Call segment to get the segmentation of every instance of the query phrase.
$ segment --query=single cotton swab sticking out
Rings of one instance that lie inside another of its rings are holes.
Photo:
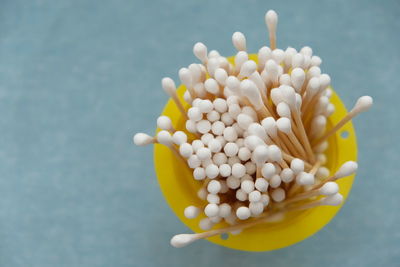
[[[266,13],[265,18],[265,22],[267,26],[269,32],[270,46],[271,50],[274,50],[276,47],[276,29],[278,21],[278,17],[277,13],[273,10],[270,10]]]
[[[187,119],[188,119],[186,112],[184,108],[177,95],[176,91],[176,87],[174,81],[170,78],[167,77],[162,79],[162,86],[164,90],[173,100],[177,106],[182,115]]]
[[[368,96],[361,96],[357,101],[355,105],[351,111],[337,124],[331,129],[321,137],[316,140],[312,143],[313,147],[317,146],[321,143],[326,140],[333,134],[345,125],[346,123],[359,114],[366,111],[372,106],[373,102],[373,101],[372,97]]]
[[[238,51],[246,51],[246,39],[242,32],[235,32],[232,37],[232,40],[233,44]]]
[[[144,146],[150,144],[152,144],[156,142],[156,138],[153,137],[147,134],[143,133],[138,133],[134,135],[133,140],[134,144],[140,146]]]

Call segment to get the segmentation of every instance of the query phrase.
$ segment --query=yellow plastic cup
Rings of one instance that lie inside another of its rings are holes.
[[[228,236],[216,236],[206,239],[211,242],[229,248],[246,251],[268,251],[283,248],[297,243],[313,235],[329,223],[340,209],[342,205],[338,206],[322,206],[303,211],[289,212],[282,221],[275,223],[264,223],[248,229],[237,235],[228,234]],[[202,232],[197,223],[205,216],[200,216],[195,219],[187,219],[183,213],[185,208],[190,205],[203,206],[207,203],[197,197],[197,191],[201,188],[202,182],[194,180],[191,170],[183,160],[176,158],[172,152],[163,145],[155,144],[154,149],[154,164],[159,184],[167,202],[179,219],[194,232]],[[352,123],[348,122],[345,126],[328,140],[329,146],[326,152],[327,160],[326,167],[333,173],[345,162],[350,160],[357,161],[357,151],[356,136]],[[328,129],[339,122],[347,113],[346,108],[334,90],[330,101],[335,105],[335,111],[328,119],[327,125]],[[175,129],[185,129],[185,122],[174,102],[170,99],[161,114],[170,117]],[[342,196],[346,199],[352,187],[354,175],[337,180]],[[181,99],[186,88],[180,85],[178,93]],[[229,226],[222,222],[214,226],[215,229]],[[251,55],[252,60],[256,60],[256,55]]]

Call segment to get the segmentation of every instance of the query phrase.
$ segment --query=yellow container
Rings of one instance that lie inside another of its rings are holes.
[[[283,248],[299,242],[311,236],[328,224],[342,206],[321,206],[305,211],[290,212],[283,221],[275,223],[265,223],[245,230],[239,235],[228,235],[228,237],[216,236],[207,239],[211,242],[233,249],[248,251],[268,251]],[[180,159],[176,158],[172,152],[164,146],[157,144],[154,147],[154,159],[155,169],[161,189],[169,205],[182,222],[194,232],[202,232],[198,225],[200,219],[204,218],[204,214],[195,219],[187,219],[183,214],[184,209],[189,205],[204,206],[206,202],[198,198],[197,192],[201,187],[202,182],[194,180],[190,168]],[[325,166],[333,173],[345,162],[349,160],[356,161],[357,153],[356,135],[352,123],[350,122],[329,139],[329,147],[325,153],[328,161]],[[173,101],[169,100],[162,113],[171,118],[173,124],[176,129],[185,129],[185,121]],[[347,114],[346,108],[334,91],[330,101],[335,105],[336,111],[328,118],[328,129]],[[340,192],[346,200],[349,193],[354,179],[354,175],[338,180]],[[214,226],[215,229],[229,226],[222,222]],[[185,89],[182,85],[177,91],[181,98]]]

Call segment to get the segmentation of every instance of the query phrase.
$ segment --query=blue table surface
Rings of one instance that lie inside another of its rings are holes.
[[[400,266],[399,159],[400,146],[398,141],[400,84],[399,66],[400,58],[400,1],[394,1],[199,1],[131,1],[125,0],[103,1],[57,1],[43,0],[27,1],[3,0],[0,8],[0,266],[86,266],[382,266]],[[262,253],[250,253],[231,250],[203,241],[182,249],[173,248],[168,244],[171,235],[189,231],[167,207],[158,185],[152,164],[152,147],[139,148],[132,145],[131,136],[138,131],[153,133],[155,121],[167,99],[160,86],[161,77],[169,76],[177,80],[177,69],[193,62],[192,47],[195,42],[201,41],[225,55],[232,55],[231,34],[238,30],[246,34],[249,50],[254,52],[268,41],[263,16],[271,7],[279,13],[278,46],[284,49],[289,45],[298,48],[309,44],[323,60],[323,71],[331,75],[333,85],[349,109],[359,96],[367,94],[374,97],[375,103],[372,109],[355,120],[359,146],[359,170],[352,193],[344,207],[331,223],[316,235],[298,244],[281,250]]]

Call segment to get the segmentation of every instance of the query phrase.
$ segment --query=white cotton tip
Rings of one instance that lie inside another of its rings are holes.
[[[319,76],[320,86],[320,90],[321,92],[327,88],[330,84],[331,80],[330,76],[327,74],[322,74]]]
[[[189,206],[185,208],[184,212],[184,216],[189,219],[193,219],[197,217],[200,211],[199,208],[198,208],[194,206]]]
[[[237,122],[240,127],[245,130],[247,130],[250,124],[254,122],[253,118],[246,114],[242,113],[237,116]]]
[[[328,147],[329,144],[328,141],[325,141],[315,147],[313,149],[314,152],[317,153],[321,153],[325,151]]]
[[[189,104],[193,103],[192,102],[192,98],[189,91],[185,91],[183,97],[184,101]]]
[[[308,71],[306,75],[307,79],[307,80],[311,80],[313,78],[317,78],[319,80],[318,78],[321,74],[321,69],[319,67],[315,66],[314,66],[312,67],[308,70]]]
[[[157,127],[163,130],[165,130],[169,131],[173,129],[171,119],[167,116],[159,116],[157,119]]]
[[[224,86],[226,85],[226,81],[228,77],[228,75],[225,69],[221,68],[217,68],[214,73],[214,76],[217,82],[222,85]]]
[[[211,159],[211,152],[209,148],[204,147],[199,149],[198,149],[196,153],[196,154],[201,161],[203,161],[207,159]]]
[[[231,126],[234,122],[234,118],[227,112],[223,113],[221,116],[221,120],[225,125],[226,126]]]
[[[270,195],[272,199],[276,202],[281,202],[285,199],[286,195],[284,190],[281,188],[277,188],[272,191]]]
[[[213,122],[213,123],[211,127],[211,130],[213,134],[219,136],[223,134],[225,128],[225,124],[221,121],[217,121]]]
[[[166,77],[162,79],[162,86],[165,92],[170,96],[172,96],[176,94],[176,86],[174,82],[171,78],[167,77]]]
[[[333,195],[339,192],[339,187],[337,183],[335,182],[326,182],[319,190],[319,192],[320,194],[328,196]]]
[[[217,215],[217,216],[212,217],[210,218],[211,222],[216,223],[218,223],[223,219]]]
[[[251,157],[251,151],[246,147],[241,147],[238,152],[238,156],[240,160],[246,162],[244,161],[248,161]]]
[[[328,196],[323,199],[322,198],[321,204],[324,205],[336,206],[340,205],[343,201],[343,197],[340,193],[336,193],[336,194],[329,196]]]
[[[208,55],[207,48],[203,43],[199,42],[194,45],[193,50],[194,55],[202,62],[204,63],[207,62],[208,58],[207,53]]]
[[[335,106],[331,103],[329,103],[327,107],[326,108],[326,109],[323,114],[324,116],[328,117],[333,114],[335,110]]]
[[[197,107],[192,107],[188,110],[187,114],[190,120],[195,121],[195,122],[199,121],[203,118],[203,114],[201,113],[199,108]]]
[[[235,48],[239,51],[246,51],[246,39],[242,32],[235,32],[232,36],[232,41]]]
[[[252,60],[247,60],[249,61],[244,62],[241,67],[240,70],[239,77],[248,77],[255,72],[257,68],[257,64]]]
[[[278,21],[278,17],[277,13],[273,10],[270,10],[266,12],[265,17],[265,22],[267,26],[269,31],[271,32],[275,32],[276,30],[277,25]]]
[[[191,106],[192,105],[194,107],[199,107],[199,103],[203,100],[200,98],[195,98],[192,102]]]
[[[308,84],[307,87],[307,93],[311,95],[312,96],[319,92],[321,86],[319,77],[314,77],[310,79]]]
[[[304,161],[300,159],[296,158],[292,160],[290,164],[290,167],[295,175],[299,174],[299,173],[304,171]]]
[[[172,135],[172,139],[175,144],[181,146],[179,145],[183,145],[182,144],[187,142],[187,137],[186,133],[185,133],[182,131],[177,131]]]
[[[199,120],[201,121],[197,122],[196,127],[197,131],[201,133],[202,134],[208,133],[211,129],[211,123],[207,120]]]
[[[310,65],[313,66],[317,66],[317,67],[321,65],[322,61],[322,59],[318,56],[312,56],[311,58]]]
[[[373,100],[372,97],[368,96],[363,96],[359,98],[356,103],[352,110],[352,112],[356,112],[358,113],[367,111],[372,105],[373,104]]]
[[[285,183],[290,183],[294,178],[294,174],[293,170],[289,168],[286,168],[282,170],[280,174],[281,178],[281,180]]]
[[[242,94],[248,98],[251,103],[257,110],[262,108],[264,105],[261,97],[260,92],[255,83],[247,79],[242,81],[240,86]]]
[[[256,173],[256,166],[253,162],[249,161],[245,163],[246,173],[246,174],[250,175],[254,175],[252,174]]]
[[[291,82],[293,86],[296,91],[296,92],[300,92],[305,80],[305,73],[303,69],[299,68],[294,68],[291,73]]]
[[[202,229],[204,231],[210,230],[214,224],[213,223],[210,219],[211,218],[202,218],[204,219],[200,220],[199,225],[200,229]]]
[[[344,163],[334,175],[335,178],[337,179],[351,175],[356,172],[358,168],[358,164],[356,162],[352,161],[348,161]]]
[[[206,178],[206,174],[205,169],[201,167],[196,167],[198,168],[195,168],[193,172],[193,176],[195,180],[202,180]]]
[[[201,141],[204,145],[208,145],[210,141],[214,139],[214,136],[212,134],[208,133],[202,135],[200,141],[201,139]]]
[[[212,194],[216,194],[220,192],[221,188],[221,186],[220,182],[216,180],[213,180],[208,183],[207,188],[208,192]]]
[[[212,160],[217,166],[221,166],[223,164],[227,163],[227,155],[226,157],[225,153],[219,152],[220,153],[215,153],[212,158]]]
[[[269,184],[271,188],[278,188],[281,184],[282,181],[280,175],[276,174],[275,175],[274,174],[270,180],[269,179]]]
[[[257,136],[253,135],[251,135],[246,137],[244,142],[246,147],[250,149],[252,151],[254,151],[255,148],[260,145],[265,145],[264,141]]]
[[[209,204],[205,207],[204,212],[207,217],[213,217],[218,215],[219,209],[217,204]]]
[[[172,237],[172,240],[171,238],[170,243],[173,247],[178,248],[184,247],[188,245],[197,240],[196,236],[192,234],[180,234]]]
[[[188,165],[191,169],[194,169],[200,166],[201,164],[201,160],[196,156],[198,155],[191,155],[188,159],[187,161]]]
[[[266,179],[262,178],[257,178],[255,182],[255,187],[258,191],[263,192],[267,192],[269,185],[268,181]]]
[[[267,61],[271,56],[271,49],[269,47],[265,46],[261,48],[260,48],[258,52],[258,63],[259,67],[258,70],[260,71],[264,69],[265,64]]]
[[[310,132],[312,136],[317,136],[321,134],[325,129],[327,122],[327,121],[326,117],[322,115],[317,115],[319,116],[314,117],[311,123],[311,130]]]
[[[252,107],[248,106],[244,106],[242,109],[242,112],[247,115],[248,115],[253,118],[254,121],[257,121],[258,119],[257,113]]]
[[[249,205],[249,209],[251,213],[252,216],[257,216],[261,214],[264,210],[264,206],[262,202],[260,201],[258,202],[251,202]]]
[[[243,177],[246,173],[246,168],[243,164],[239,163],[234,163],[232,166],[232,175],[235,177],[239,178]]]
[[[196,122],[191,120],[187,120],[185,124],[186,129],[191,133],[197,133],[197,131]]]
[[[268,156],[271,161],[280,162],[282,161],[282,153],[279,147],[275,145],[270,145],[268,148]]]
[[[259,191],[255,190],[251,192],[250,191],[248,198],[250,202],[257,202],[261,201],[261,193]]]
[[[274,104],[277,105],[281,102],[285,100],[284,99],[282,92],[277,88],[275,88],[271,90],[271,98]]]
[[[204,188],[200,188],[197,193],[197,196],[202,200],[206,200],[206,198],[208,194],[207,190],[203,187]]]
[[[261,203],[262,203],[264,207],[268,206],[269,202],[270,202],[270,198],[269,195],[265,194],[262,194],[261,197]]]
[[[214,138],[220,142],[222,147],[224,147],[227,142],[223,136],[217,136]]]
[[[303,46],[305,47],[301,48],[300,53],[304,54],[302,55],[307,55],[307,56],[311,57],[313,52],[312,48],[308,46]]]
[[[285,57],[285,52],[283,50],[279,49],[274,49],[271,54],[272,58],[278,65],[282,63]]]
[[[313,175],[309,173],[304,172],[300,172],[296,177],[296,182],[300,185],[313,185],[315,181],[314,175]]]
[[[197,151],[197,150],[204,147],[204,143],[200,140],[197,139],[193,141],[191,145],[192,145],[193,151],[195,154]]]
[[[286,85],[281,85],[279,88],[282,94],[284,102],[285,102],[291,107],[289,108],[294,108],[296,104],[296,99],[295,92],[294,88]]]
[[[213,102],[213,106],[215,110],[222,114],[223,113],[227,112],[228,111],[228,107],[225,99],[221,98],[216,98]]]
[[[229,104],[228,111],[229,115],[233,118],[237,119],[238,115],[240,115],[242,111],[242,110],[239,104],[231,104],[230,106]]]
[[[219,52],[216,50],[212,50],[208,53],[208,57],[211,58],[219,58],[221,56]]]
[[[224,146],[224,151],[226,155],[226,156],[231,157],[232,157],[236,156],[239,150],[239,148],[236,143],[230,142],[228,143]]]
[[[236,141],[238,137],[237,133],[234,128],[229,126],[230,127],[226,127],[223,132],[223,136],[228,142],[232,142]]]
[[[316,155],[317,161],[318,161],[322,164],[320,165],[325,165],[327,161],[327,158],[325,154],[321,153],[320,153]]]
[[[278,80],[279,68],[277,62],[276,62],[272,59],[271,59],[267,61],[265,65],[265,69],[267,76],[269,80],[270,81],[275,82]]]
[[[193,63],[188,66],[188,68],[190,71],[192,76],[193,84],[196,84],[201,82],[204,76],[203,75],[202,68],[201,70],[200,64],[197,64]]]
[[[157,138],[157,142],[164,145],[169,146],[173,145],[173,142],[171,134],[167,131],[163,130],[159,132],[158,131],[156,138]]]
[[[154,143],[154,138],[151,136],[147,134],[143,133],[138,133],[134,135],[133,140],[134,144],[138,146],[144,146],[149,144]]]
[[[229,157],[228,160],[228,164],[232,166],[237,163],[240,163],[240,160],[238,156],[233,156],[235,157]]]
[[[236,189],[240,187],[241,183],[240,179],[236,177],[232,176],[229,176],[226,181],[227,182],[227,186],[231,189]]]
[[[288,47],[285,51],[285,58],[284,60],[285,66],[290,66],[292,63],[292,58],[296,53],[297,55],[297,50],[291,47]]]
[[[192,75],[189,69],[187,68],[181,68],[178,73],[181,81],[185,86],[190,88],[193,87]]]
[[[291,118],[291,114],[290,107],[284,102],[282,102],[278,104],[276,109],[278,114],[280,117]]]
[[[206,174],[207,177],[211,179],[213,179],[217,177],[219,173],[219,169],[217,165],[213,164],[211,164],[207,166],[205,170]]]
[[[231,213],[232,208],[231,207],[230,205],[226,203],[221,203],[223,204],[219,205],[219,217],[224,218],[228,217]]]
[[[300,111],[302,104],[302,96],[300,94],[296,93],[295,95],[296,99],[296,109]]]
[[[289,74],[284,74],[280,76],[279,79],[279,84],[284,85],[292,86],[291,79]]]
[[[242,64],[248,60],[248,56],[247,52],[243,51],[239,51],[236,55],[234,61],[235,64],[235,68],[237,71],[241,69]]]
[[[213,105],[211,101],[207,99],[205,100],[201,100],[198,105],[199,111],[202,113],[208,113],[212,111],[213,111],[214,106]]]
[[[243,191],[242,189],[238,189],[235,194],[237,200],[241,201],[245,201],[247,200],[248,194]]]
[[[304,64],[304,55],[300,54],[302,53],[297,53],[292,56],[292,60],[291,65],[292,63],[292,68],[302,68]]]
[[[267,146],[263,145],[258,145],[254,150],[252,156],[253,162],[257,164],[257,166],[260,166],[268,160],[269,154],[269,150]]]
[[[233,92],[240,95],[240,83],[239,79],[235,76],[229,76],[226,80],[226,86]]]
[[[219,87],[218,83],[215,79],[211,78],[210,78],[206,80],[204,84],[206,91],[214,95],[217,95],[219,92]]]
[[[220,119],[220,115],[217,111],[213,110],[209,112],[208,112],[206,116],[208,121],[213,122],[218,121]]]
[[[255,185],[253,181],[251,180],[245,180],[241,182],[241,190],[244,190],[242,191],[248,194],[252,192],[253,190],[254,192]]]
[[[316,176],[318,179],[324,179],[329,177],[330,172],[328,168],[324,167],[320,167],[317,171]]]
[[[268,138],[267,135],[265,128],[260,124],[258,123],[254,123],[250,124],[247,130],[248,134],[251,135],[255,135],[262,139],[262,140],[266,140]]]
[[[283,117],[284,118],[279,118],[276,122],[277,127],[280,131],[285,133],[288,134],[292,131],[291,126],[291,122],[289,118]]]
[[[216,153],[220,151],[221,151],[222,147],[220,142],[218,140],[214,139],[212,140],[208,143],[208,148],[209,148],[211,152]]]
[[[221,176],[224,177],[229,177],[231,174],[231,166],[228,164],[223,164],[219,166],[219,171]]]
[[[264,128],[269,136],[273,137],[273,138],[277,136],[277,127],[275,119],[272,117],[268,117],[264,119],[263,119],[261,123]]]
[[[251,214],[250,209],[246,207],[241,207],[236,210],[236,216],[241,220],[245,220],[249,218]]]

